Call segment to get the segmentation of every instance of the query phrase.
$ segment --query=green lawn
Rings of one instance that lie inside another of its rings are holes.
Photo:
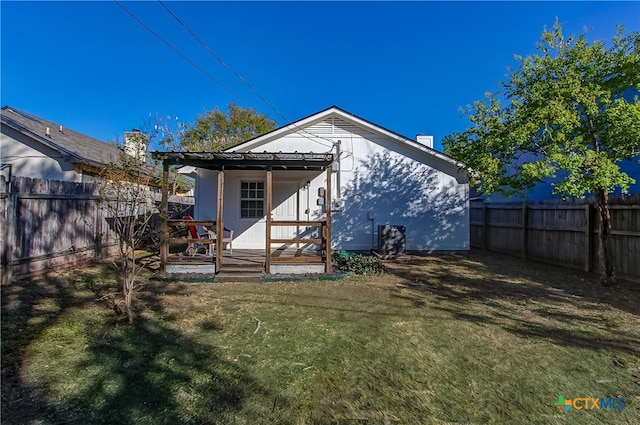
[[[253,283],[183,283],[151,279],[137,295],[138,318],[134,326],[121,323],[113,309],[110,294],[114,292],[115,276],[109,266],[96,266],[2,287],[2,424],[480,424],[493,423],[516,424],[640,424],[640,284],[625,282],[614,288],[599,287],[594,276],[484,252],[473,252],[467,257],[409,257],[388,265],[389,275],[329,281]],[[553,406],[559,398],[626,398],[626,409],[570,410],[565,414]]]

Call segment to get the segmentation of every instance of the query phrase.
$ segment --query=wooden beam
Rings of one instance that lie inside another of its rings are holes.
[[[222,262],[224,242],[223,243],[224,234],[223,211],[224,189],[224,169],[222,169],[218,172],[217,203],[216,238],[215,269],[216,273],[219,272]]]
[[[521,258],[526,259],[527,255],[528,239],[527,240],[528,232],[528,209],[525,203],[522,208],[522,221],[521,242],[522,246],[521,247],[522,252],[521,253]]]
[[[189,226],[203,226],[212,227],[216,225],[216,221],[212,220],[167,220],[168,226],[179,227],[185,228]]]
[[[4,232],[4,240],[2,264],[3,270],[1,282],[3,284],[10,284],[13,278],[13,269],[15,245],[16,245],[17,226],[18,198],[18,193],[11,191],[5,201],[6,209],[6,226],[0,230]]]
[[[592,209],[590,204],[586,204],[584,207],[585,211],[585,230],[584,228],[585,236],[585,246],[584,271],[588,272],[592,271],[591,263],[592,253],[592,246],[593,242],[591,229],[593,220],[592,213],[593,209]]]
[[[298,183],[298,188],[296,192],[296,220],[300,222],[300,206],[301,208],[300,199],[300,191],[301,189],[299,184]],[[301,226],[297,225],[295,231],[295,235],[299,237],[300,233],[300,227]],[[299,243],[298,245],[297,243],[296,248],[300,249],[300,247]]]
[[[166,266],[169,250],[169,233],[167,221],[169,217],[168,210],[169,165],[163,161],[162,191],[162,194],[160,210],[160,218],[161,222],[160,237],[161,241],[160,250],[160,269],[162,273],[166,272]]]
[[[276,221],[272,220],[271,223],[272,226],[307,226],[311,227],[316,226],[320,226],[324,225],[324,221],[302,221],[286,220],[282,220]]]
[[[270,262],[277,263],[308,263],[315,264],[324,262],[322,257],[302,256],[297,257],[273,257]]]
[[[292,239],[273,239],[272,238],[271,243],[289,244],[321,244],[322,242],[322,238],[294,238]]]
[[[188,264],[196,265],[200,264],[205,265],[211,265],[214,257],[208,256],[182,256],[170,255],[168,258],[168,263],[173,265],[174,264],[185,264],[190,265]]]
[[[271,169],[268,169],[266,175],[266,234],[265,238],[266,240],[266,253],[265,270],[266,274],[270,274],[271,262],[271,241],[272,211],[272,173]]]
[[[486,203],[483,206],[483,232],[482,249],[484,250],[488,250],[489,248],[488,244],[489,236],[489,223],[490,225],[489,218],[489,207]]]
[[[211,244],[215,241],[212,239],[200,238],[196,239],[188,237],[178,237],[176,238],[169,238],[168,240],[170,244],[185,244],[192,243],[207,244]]]
[[[332,210],[332,167],[328,165],[327,170],[327,183],[325,203],[326,215],[326,224],[325,231],[326,245],[325,249],[326,254],[325,273],[332,273],[331,246],[331,232]]]

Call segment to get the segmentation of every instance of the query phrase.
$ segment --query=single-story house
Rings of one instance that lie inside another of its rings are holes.
[[[437,252],[446,251],[467,251],[469,247],[469,192],[468,177],[461,164],[433,148],[433,137],[419,135],[416,140],[410,139],[334,106],[218,153],[170,152],[155,152],[154,156],[165,160],[165,168],[172,165],[189,165],[194,167],[196,180],[194,217],[234,231],[233,250],[294,247],[298,249],[319,249],[321,237],[326,237],[325,260],[330,261],[329,250],[365,251],[378,250],[382,236],[379,231],[391,228],[401,233],[405,250]],[[304,225],[318,222],[325,223],[323,227]]]
[[[11,175],[23,177],[83,183],[94,182],[109,164],[118,162],[124,150],[113,143],[106,143],[56,123],[8,105],[0,109],[0,163],[4,168],[11,166]],[[153,177],[150,181],[151,188],[159,191],[160,169],[149,164],[148,175]],[[191,182],[180,175],[180,187],[184,188],[183,194],[191,191]],[[125,142],[130,139],[128,137],[136,132],[125,133]]]

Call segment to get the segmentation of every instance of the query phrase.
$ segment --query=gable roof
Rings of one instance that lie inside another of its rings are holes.
[[[116,145],[103,142],[94,138],[64,127],[56,123],[7,105],[1,108],[0,115],[1,123],[61,153],[71,163],[85,164],[97,167],[103,167],[117,160],[122,151]],[[47,137],[47,127],[50,131]]]
[[[0,108],[0,122],[20,133],[60,153],[66,161],[70,162],[91,173],[95,173],[113,163],[117,163],[125,152],[115,144],[103,142],[97,139],[64,127],[58,124],[8,105]],[[149,186],[159,186],[156,180],[161,173],[161,168],[156,165],[147,162],[143,166],[145,174],[153,179],[149,182]],[[192,181],[180,174],[177,178],[181,188],[189,188],[193,186]],[[50,131],[47,136],[47,127]]]
[[[305,133],[305,129],[317,123],[327,119],[336,117],[372,133],[381,135],[401,145],[418,151],[423,154],[429,155],[448,164],[462,169],[465,165],[459,162],[445,154],[423,144],[378,125],[340,108],[336,106],[331,107],[283,126],[263,135],[254,138],[240,144],[227,149],[228,152],[248,152],[256,149],[264,144],[293,133]],[[319,137],[316,135],[309,135],[315,138]]]

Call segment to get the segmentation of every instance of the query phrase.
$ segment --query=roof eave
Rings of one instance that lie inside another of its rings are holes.
[[[286,135],[301,131],[303,127],[313,124],[333,115],[338,116],[373,132],[395,140],[420,152],[428,154],[449,165],[462,169],[466,168],[465,164],[455,160],[447,155],[400,134],[387,129],[340,108],[335,105],[326,109],[293,122],[260,136],[254,138],[240,144],[227,149],[225,152],[249,151],[264,144],[277,139]]]

